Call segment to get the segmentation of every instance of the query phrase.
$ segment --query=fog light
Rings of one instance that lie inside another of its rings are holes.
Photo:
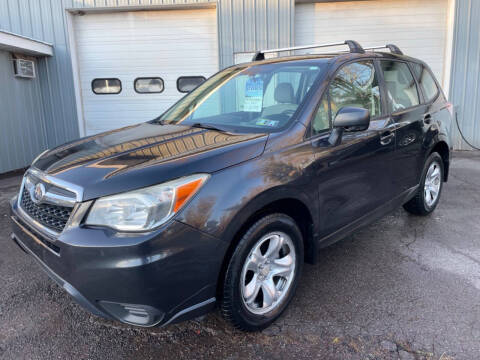
[[[162,320],[164,313],[157,309],[148,305],[129,304],[104,301],[100,301],[100,305],[111,315],[121,321],[130,324],[141,326],[153,326],[157,324]]]

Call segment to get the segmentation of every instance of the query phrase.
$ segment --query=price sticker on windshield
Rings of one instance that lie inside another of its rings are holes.
[[[278,125],[279,121],[273,120],[264,119],[260,119],[256,121],[256,125],[262,126],[275,127]]]
[[[247,112],[261,112],[263,103],[263,79],[259,78],[252,77],[247,80],[245,90],[245,100],[243,110]]]

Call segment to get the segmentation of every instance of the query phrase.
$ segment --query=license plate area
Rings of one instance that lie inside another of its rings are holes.
[[[27,226],[22,224],[14,215],[11,218],[18,230],[14,232],[16,237],[23,241],[23,237],[28,237],[28,240],[32,241],[42,248],[47,250],[57,256],[60,256],[60,248],[54,244],[33,233]]]

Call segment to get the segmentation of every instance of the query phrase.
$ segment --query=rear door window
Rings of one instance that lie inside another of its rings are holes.
[[[426,103],[432,100],[438,95],[439,90],[433,76],[428,69],[421,65],[413,63],[413,69],[424,95]]]
[[[419,95],[414,78],[407,64],[407,63],[396,61],[386,61],[382,60],[380,63],[384,77],[388,103],[390,112],[397,112],[414,106],[419,105]]]

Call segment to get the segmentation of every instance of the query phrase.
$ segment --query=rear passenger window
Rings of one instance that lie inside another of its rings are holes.
[[[419,97],[418,92],[414,78],[406,63],[395,61],[380,61],[384,76],[390,111],[393,112],[400,111],[419,104]]]
[[[435,98],[439,90],[433,77],[429,70],[428,70],[423,66],[419,64],[412,64],[416,76],[424,95],[426,103]]]

